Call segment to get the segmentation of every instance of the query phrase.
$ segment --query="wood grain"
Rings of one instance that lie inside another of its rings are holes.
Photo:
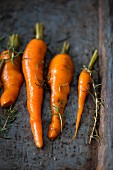
[[[113,168],[113,3],[112,1],[100,0],[99,3],[99,60],[100,58],[99,64],[101,79],[102,83],[101,96],[103,104],[101,107],[100,118],[100,125],[99,130],[101,139],[101,143],[98,147],[98,164],[97,169],[100,170],[112,170]]]

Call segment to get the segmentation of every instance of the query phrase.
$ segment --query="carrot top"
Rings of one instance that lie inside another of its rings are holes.
[[[6,61],[10,61],[14,64],[15,64],[14,61],[14,59],[18,57],[21,53],[24,53],[21,51],[18,52],[18,50],[20,42],[19,35],[17,34],[11,34],[13,35],[9,36],[9,39],[7,43],[7,48],[8,48],[7,52],[9,56],[9,58],[4,60],[4,63]]]
[[[36,39],[44,40],[43,39],[43,35],[44,27],[42,23],[36,23],[35,27],[36,35]]]
[[[18,50],[19,46],[19,38],[18,34],[11,34],[13,35],[9,36],[9,39],[7,45],[9,50],[10,49],[14,49],[15,51]]]
[[[92,81],[92,69],[97,58],[97,50],[95,50],[89,63],[88,67],[88,69],[85,65],[82,71],[79,76],[78,85],[78,108],[76,122],[76,129],[73,137],[72,140],[76,137],[78,130],[80,122],[84,107],[86,97],[88,94],[90,90],[90,84]]]
[[[98,55],[97,54],[97,49],[96,49],[93,54],[88,66],[88,70],[92,70],[92,68],[96,60]]]
[[[68,53],[70,48],[70,44],[69,43],[65,41],[62,48],[61,53],[62,54],[67,54]]]
[[[88,67],[87,68],[84,64],[83,67],[90,75],[90,77],[92,73],[92,69],[97,58],[98,54],[97,49],[96,49],[93,54],[89,63]]]

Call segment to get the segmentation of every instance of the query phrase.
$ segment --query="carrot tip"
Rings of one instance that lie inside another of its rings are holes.
[[[48,133],[48,137],[50,140],[54,140],[60,133],[57,129],[50,128],[52,129],[49,129]]]
[[[43,147],[43,143],[40,143],[35,141],[35,143],[36,147],[41,148]]]
[[[35,121],[31,119],[30,118],[30,122],[32,133],[33,133],[34,141],[37,147],[40,148],[43,146],[43,142],[42,131],[42,125],[41,121]]]
[[[12,99],[5,98],[5,95],[2,95],[1,98],[1,107],[7,107],[11,106],[14,102],[14,100]],[[4,92],[3,94],[5,94]]]
[[[75,133],[71,140],[72,141],[76,138],[77,134],[77,131],[75,131]]]

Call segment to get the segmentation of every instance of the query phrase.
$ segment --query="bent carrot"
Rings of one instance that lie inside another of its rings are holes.
[[[43,25],[38,23],[36,23],[36,38],[31,40],[26,47],[23,55],[22,66],[23,71],[26,83],[27,93],[27,106],[30,116],[30,122],[31,128],[34,138],[35,143],[38,148],[41,148],[43,145],[42,126],[41,114],[41,110],[43,99],[43,88],[41,87],[39,82],[43,82],[43,67],[44,59],[47,49],[47,47],[44,41],[43,40]],[[37,85],[38,83],[38,87]]]
[[[74,135],[72,139],[74,139],[76,136],[78,131],[79,125],[83,111],[85,102],[85,100],[88,94],[89,94],[91,81],[91,71],[95,61],[96,61],[97,57],[97,51],[96,49],[93,55],[89,64],[88,68],[85,67],[80,74],[78,82],[78,109],[76,121],[76,129]]]
[[[70,91],[70,83],[71,83],[74,71],[74,65],[72,60],[68,54],[65,53],[67,53],[69,48],[69,44],[65,42],[62,50],[61,54],[57,54],[51,61],[49,67],[48,75],[49,79],[48,83],[50,87],[51,91],[51,98],[50,102],[52,114],[52,118],[51,123],[48,130],[48,136],[50,140],[52,140],[56,138],[60,133],[61,132],[64,125],[64,121],[63,117],[64,111],[67,101],[67,97]]]
[[[13,35],[9,37],[8,47],[9,49],[2,52],[1,55],[1,59],[5,62],[1,74],[1,80],[3,84],[4,91],[1,97],[1,105],[2,107],[6,107],[10,106],[14,103],[17,98],[19,94],[20,88],[23,81],[23,76],[21,72],[21,59],[19,55],[15,52],[14,51],[18,49],[19,43],[19,36],[17,34],[13,34]]]

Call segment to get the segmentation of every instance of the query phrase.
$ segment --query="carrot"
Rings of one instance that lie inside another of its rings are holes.
[[[90,85],[92,80],[91,79],[91,71],[95,61],[96,61],[97,57],[97,51],[96,49],[93,55],[89,64],[88,68],[85,67],[80,74],[78,82],[78,109],[76,121],[76,129],[74,135],[72,139],[74,139],[76,136],[78,131],[79,125],[83,111],[86,98],[89,93],[90,89]]]
[[[19,37],[16,33],[15,36],[13,33],[13,35],[9,37],[8,48],[8,50],[3,51],[1,54],[1,59],[5,62],[1,74],[1,80],[3,84],[4,91],[1,97],[1,106],[3,107],[7,107],[13,105],[16,100],[19,94],[20,88],[23,81],[23,76],[21,72],[21,59],[17,52],[14,51],[17,50],[19,45]]]
[[[25,79],[26,83],[27,93],[27,106],[30,116],[30,122],[31,128],[34,138],[35,143],[38,148],[41,148],[43,145],[42,125],[41,113],[41,109],[43,100],[43,88],[42,88],[40,83],[43,82],[43,69],[44,59],[47,49],[47,47],[44,41],[43,40],[43,25],[39,23],[36,23],[36,38],[31,40],[26,47],[23,55],[22,66]]]
[[[63,48],[61,52],[61,54],[57,54],[51,61],[49,67],[48,75],[49,79],[48,83],[50,87],[51,91],[51,98],[50,102],[52,114],[52,118],[51,123],[48,130],[48,136],[50,140],[52,140],[56,138],[60,133],[61,132],[65,122],[63,117],[64,113],[64,110],[66,106],[67,101],[67,97],[70,91],[70,83],[71,83],[74,71],[74,65],[72,60],[68,54],[65,54],[68,52],[69,48],[69,44],[65,42]]]

